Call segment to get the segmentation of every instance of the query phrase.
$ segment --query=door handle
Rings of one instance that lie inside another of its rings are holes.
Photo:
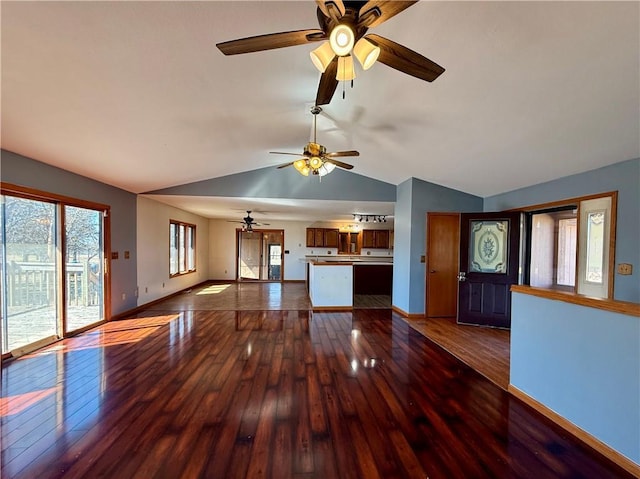
[[[466,281],[466,273],[464,272],[459,272],[457,276],[457,278],[459,282],[463,282]]]
[[[430,273],[436,273],[436,270],[430,270]]]

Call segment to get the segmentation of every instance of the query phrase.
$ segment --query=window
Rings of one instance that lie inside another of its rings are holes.
[[[611,193],[596,197],[580,198],[571,200],[546,208],[542,206],[532,207],[527,213],[527,262],[525,270],[526,280],[531,286],[562,290],[602,298],[612,298],[612,282],[614,247],[611,239],[614,235],[616,194]]]
[[[170,222],[170,276],[175,276],[196,271],[195,256],[195,249],[196,227],[197,226],[172,220]]]

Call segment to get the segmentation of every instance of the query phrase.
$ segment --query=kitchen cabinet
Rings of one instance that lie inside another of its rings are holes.
[[[377,248],[382,249],[389,249],[389,230],[367,230],[363,230],[362,244],[362,248],[369,248],[373,249]]]
[[[324,246],[326,247],[337,248],[339,241],[339,229],[324,229]]]
[[[339,238],[339,229],[319,228],[307,228],[306,233],[306,247],[321,247],[338,248]]]
[[[339,247],[338,254],[360,254],[361,247],[360,244],[360,236],[359,232],[339,232]]]
[[[315,229],[313,228],[307,228],[306,231],[306,245],[307,247],[311,247],[315,246]]]

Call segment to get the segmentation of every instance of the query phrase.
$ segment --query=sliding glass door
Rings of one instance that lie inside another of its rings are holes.
[[[30,344],[45,340],[54,340],[58,337],[60,320],[59,312],[57,275],[59,271],[59,262],[57,254],[57,211],[56,204],[17,197],[3,196],[1,212],[2,264],[2,353],[20,349]]]
[[[20,354],[106,319],[105,308],[105,250],[104,239],[105,209],[67,204],[54,198],[49,200],[42,195],[3,194],[0,211],[1,267],[1,323],[2,353]]]
[[[102,212],[73,206],[65,206],[64,210],[65,226],[65,261],[66,273],[65,277],[66,315],[65,328],[66,332],[77,330],[104,319],[103,270],[104,258],[103,251]]]

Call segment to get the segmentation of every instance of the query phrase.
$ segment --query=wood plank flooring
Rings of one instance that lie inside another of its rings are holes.
[[[417,330],[506,391],[509,384],[510,352],[510,331],[502,329],[457,324],[455,318],[427,318],[425,319],[409,319],[409,323]]]
[[[389,309],[358,309],[348,313],[313,313],[308,310],[225,310],[195,309],[195,291],[181,303],[174,298],[127,320],[115,321],[2,365],[0,408],[2,478],[325,478],[630,478],[628,474],[439,347]]]

